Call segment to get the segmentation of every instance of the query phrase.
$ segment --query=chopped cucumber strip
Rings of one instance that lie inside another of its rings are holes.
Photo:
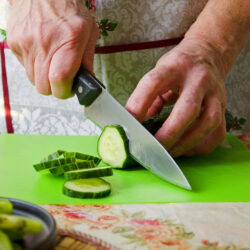
[[[49,161],[44,162],[42,163],[34,164],[33,167],[34,167],[36,171],[40,171],[48,169],[59,166],[64,165],[68,163],[71,163],[76,161],[76,159],[74,158],[66,158],[68,159],[63,158],[61,159],[56,159]]]
[[[12,244],[7,234],[0,230],[0,250],[13,250]]]
[[[104,163],[108,164],[113,167],[116,168],[125,168],[135,164],[138,164],[133,159],[130,154],[129,151],[129,141],[123,128],[119,125],[114,125],[110,126],[105,126],[99,138],[98,143],[98,153]]]
[[[84,154],[76,152],[65,152],[64,155],[65,158],[72,158],[84,160],[90,160],[94,162],[96,166],[100,163],[101,159],[99,157],[91,156],[93,155]]]
[[[62,155],[67,151],[61,150],[57,150],[57,151],[49,155],[43,159],[42,158],[41,163],[43,162],[50,161],[54,159],[56,159],[60,157],[60,156],[64,156]]]
[[[103,166],[105,167],[98,167],[89,169],[75,170],[67,172],[64,173],[65,179],[68,180],[78,179],[91,178],[101,177],[105,176],[109,176],[113,175],[113,173],[112,168],[108,166]]]
[[[11,202],[9,200],[5,199],[0,199],[0,213],[12,213],[13,211],[13,206]]]
[[[104,180],[100,178],[91,178],[87,179],[83,179],[73,180],[65,182],[64,186],[63,187],[63,193],[68,196],[72,197],[81,198],[99,198],[104,197],[110,194],[111,191],[111,187],[109,183]]]
[[[74,170],[81,169],[94,168],[95,166],[94,162],[92,161],[81,160],[71,163],[69,163],[64,165],[52,168],[49,169],[50,173],[56,176],[58,176],[64,174],[66,172]]]
[[[0,229],[15,230],[22,233],[39,233],[42,229],[42,223],[39,221],[32,218],[25,217],[20,215],[8,214],[0,214]]]

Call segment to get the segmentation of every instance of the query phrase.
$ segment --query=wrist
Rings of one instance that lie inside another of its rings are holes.
[[[231,68],[236,58],[240,52],[246,44],[250,36],[250,15],[248,14],[250,5],[246,5],[247,1],[241,1],[242,4],[245,4],[245,9],[240,7],[235,3],[232,4],[231,1],[218,1],[210,0],[205,8],[198,18],[196,22],[192,25],[186,34],[184,39],[193,40],[199,40],[202,44],[206,44],[211,47],[211,49],[215,51],[222,62],[224,74],[227,74]]]

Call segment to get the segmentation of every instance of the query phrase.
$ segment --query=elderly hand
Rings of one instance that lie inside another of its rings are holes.
[[[51,94],[58,98],[66,98],[72,96],[72,85],[73,79],[82,63],[88,69],[93,72],[93,58],[96,41],[99,35],[98,28],[96,24],[82,0],[64,0],[60,1],[40,0],[18,0],[13,3],[11,16],[9,19],[7,30],[7,36],[8,45],[15,54],[20,62],[25,67],[28,78],[34,84],[39,92],[46,95]]]
[[[183,155],[190,156],[200,154],[206,154],[210,152],[225,138],[226,132],[225,115],[226,93],[224,81],[224,71],[219,57],[217,52],[213,47],[201,40],[192,40],[184,39],[181,43],[169,52],[162,56],[154,68],[141,79],[128,101],[126,107],[129,112],[130,112],[141,122],[147,117],[159,113],[164,104],[174,100],[176,100],[174,107],[169,117],[155,135],[155,136],[174,158]]]

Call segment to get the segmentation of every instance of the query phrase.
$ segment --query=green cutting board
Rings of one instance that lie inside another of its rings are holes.
[[[10,197],[20,199],[39,204],[63,204],[104,203],[108,204],[143,203],[191,202],[250,202],[250,153],[240,141],[235,136],[229,135],[227,138],[232,146],[231,148],[218,147],[214,152],[207,156],[184,158],[178,159],[178,163],[191,185],[193,189],[192,191],[182,189],[162,180],[143,168],[138,166],[130,170],[115,170],[113,176],[104,178],[111,183],[112,188],[111,195],[105,198],[99,199],[86,199],[84,200],[68,197],[62,194],[62,188],[64,181],[63,177],[54,177],[48,174],[40,174],[34,171],[32,165],[39,162],[42,158],[58,149],[81,152],[96,155],[97,140],[97,136],[65,136],[31,135],[8,135],[0,135],[0,196]]]

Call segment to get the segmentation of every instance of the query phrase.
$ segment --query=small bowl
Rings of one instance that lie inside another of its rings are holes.
[[[37,234],[27,234],[24,238],[25,245],[25,249],[33,250],[45,250],[50,249],[53,247],[57,233],[56,224],[56,222],[52,215],[40,206],[24,201],[10,198],[0,197],[0,198],[7,199],[12,202],[13,206],[13,213],[15,214],[33,218],[38,220],[42,222],[43,226],[41,232]]]

